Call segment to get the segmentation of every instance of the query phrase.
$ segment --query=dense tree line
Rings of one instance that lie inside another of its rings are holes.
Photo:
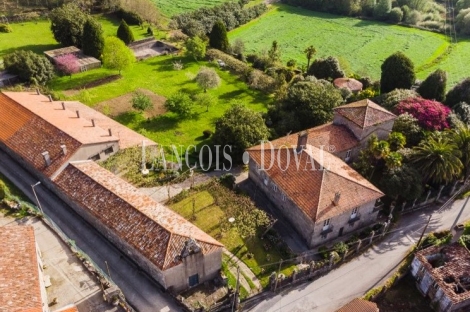
[[[214,7],[201,8],[192,12],[184,13],[173,17],[172,23],[174,28],[181,29],[186,34],[192,37],[195,36],[203,36],[210,33],[215,23],[220,20],[225,26],[226,30],[231,30],[239,26],[244,24],[266,12],[267,8],[265,4],[260,4],[248,7],[244,7],[245,2],[241,1],[242,2],[227,2]]]

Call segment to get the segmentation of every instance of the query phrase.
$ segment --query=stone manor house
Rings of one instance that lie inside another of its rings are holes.
[[[386,139],[391,131],[396,116],[368,99],[335,108],[333,122],[280,138],[271,142],[272,145],[266,144],[249,148],[249,178],[262,190],[305,240],[310,248],[323,244],[329,241],[362,228],[375,222],[380,206],[380,199],[384,194],[348,165],[366,145],[369,137],[374,134],[381,140]]]

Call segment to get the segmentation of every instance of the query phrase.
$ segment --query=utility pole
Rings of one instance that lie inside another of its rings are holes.
[[[235,291],[232,304],[232,312],[238,310],[238,306],[239,288],[240,285],[239,280],[239,276],[240,270],[238,265],[237,267],[237,280],[236,284]]]
[[[109,278],[111,278],[111,276],[109,268],[107,261],[103,261],[105,262],[108,273]]]
[[[33,193],[36,199],[37,203],[42,215],[44,216],[44,212],[41,205],[37,195],[35,191],[35,187],[41,184],[41,183],[39,180],[38,182],[32,185],[31,186]]]
[[[431,214],[428,219],[428,220],[418,241],[416,246],[417,250],[419,248],[423,237],[425,233],[430,222],[433,215]]]

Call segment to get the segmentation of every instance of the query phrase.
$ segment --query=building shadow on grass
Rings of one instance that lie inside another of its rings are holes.
[[[15,47],[9,48],[2,51],[2,54],[6,55],[10,53],[12,53],[18,50],[30,50],[36,53],[41,55],[45,51],[56,49],[61,47],[61,45],[59,44],[38,44],[34,45],[29,45],[21,46],[21,48]]]

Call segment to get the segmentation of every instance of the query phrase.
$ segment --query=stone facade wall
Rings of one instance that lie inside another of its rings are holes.
[[[201,253],[190,255],[183,259],[183,263],[167,270],[163,272],[165,281],[170,288],[171,286],[173,291],[179,292],[188,288],[189,286],[189,277],[198,274],[199,283],[203,283],[212,279],[218,276],[221,268],[222,254],[222,248],[219,248],[218,251],[205,255]]]
[[[376,134],[379,140],[386,140],[389,134],[392,130],[394,122],[394,120],[389,120],[385,122],[368,127],[363,129],[356,124],[342,116],[336,113],[334,117],[333,123],[339,125],[345,125],[354,135],[358,140],[367,142],[368,137],[372,134]]]
[[[320,245],[337,238],[355,231],[369,225],[373,224],[377,218],[378,212],[373,210],[376,202],[372,201],[358,207],[356,216],[360,218],[355,221],[350,223],[352,210],[346,212],[330,219],[329,227],[333,230],[322,237],[322,233],[324,221],[315,224],[315,231],[312,235],[309,242],[309,247]],[[347,201],[346,197],[339,200],[342,200]]]
[[[314,226],[313,222],[308,215],[298,208],[292,200],[288,197],[282,195],[285,194],[278,186],[276,192],[273,188],[274,184],[270,178],[262,171],[258,170],[256,162],[250,157],[249,166],[249,177],[265,194],[276,207],[289,221],[294,227],[300,235],[304,238],[306,242],[309,242]],[[266,178],[267,185],[264,183]]]

